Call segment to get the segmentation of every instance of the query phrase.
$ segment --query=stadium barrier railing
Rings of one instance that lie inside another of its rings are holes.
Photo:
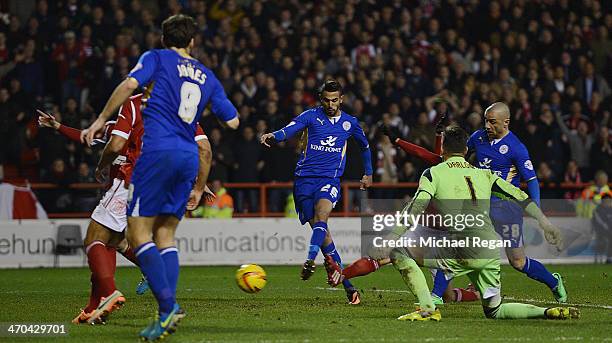
[[[293,182],[273,182],[269,183],[226,183],[222,185],[232,194],[239,190],[257,190],[259,207],[256,211],[246,212],[234,212],[233,217],[285,217],[285,211],[269,211],[269,190],[282,189],[290,191],[293,187]],[[341,183],[341,201],[331,214],[336,217],[359,217],[362,213],[354,210],[356,206],[352,201],[359,198],[361,194],[359,190],[360,182],[349,181]],[[401,197],[412,194],[419,184],[415,182],[401,182],[397,183],[373,183],[369,190],[370,197]],[[542,192],[551,191],[561,192],[580,191],[594,183],[564,183],[540,183]],[[55,190],[61,188],[57,185],[52,183],[17,183],[18,186],[28,186],[39,194],[49,190]],[[76,183],[68,185],[68,189],[76,191],[91,190],[103,190],[105,186],[97,183]],[[48,213],[49,218],[85,218],[90,216],[90,212],[59,212],[55,213]],[[569,213],[552,213],[556,215],[574,215]]]

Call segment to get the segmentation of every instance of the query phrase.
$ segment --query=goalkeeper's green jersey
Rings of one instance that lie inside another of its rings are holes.
[[[489,238],[496,237],[489,215],[490,199],[492,194],[504,199],[516,201],[525,206],[530,202],[527,194],[487,169],[480,169],[473,166],[461,156],[454,156],[428,169],[420,177],[418,189],[412,201],[404,210],[411,214],[416,215],[424,212],[432,199],[436,212],[444,217],[452,216],[461,219],[469,215],[475,216],[479,215],[483,222],[478,221],[473,225],[469,225],[459,230],[468,235],[470,231],[479,230],[478,235],[484,235]],[[452,228],[445,225],[444,229],[451,230]],[[487,233],[482,232],[483,229],[491,232]]]

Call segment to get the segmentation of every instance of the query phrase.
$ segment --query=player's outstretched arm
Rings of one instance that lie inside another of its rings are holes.
[[[398,138],[395,144],[400,147],[404,151],[409,154],[420,158],[425,161],[431,165],[436,165],[442,161],[442,157],[420,146]]]
[[[270,142],[279,142],[284,141],[292,137],[299,132],[301,132],[307,125],[307,120],[305,112],[296,117],[296,118],[287,125],[281,129],[271,133],[267,133],[261,136],[260,143],[270,148]]]
[[[70,127],[62,124],[57,121],[53,115],[47,113],[37,109],[38,114],[39,112],[38,123],[40,127],[46,127],[54,129],[64,136],[73,141],[81,143],[81,130]]]
[[[51,128],[57,130],[58,130],[61,125],[55,118],[54,116],[38,109],[36,111],[39,113],[38,120],[39,127],[44,127]]]
[[[415,156],[425,161],[431,165],[436,165],[442,161],[442,157],[438,154],[436,154],[420,146],[401,139],[394,130],[390,129],[386,125],[381,125],[381,132],[389,137],[392,143],[397,146],[410,155]]]
[[[105,123],[129,97],[138,86],[139,82],[133,77],[128,77],[117,86],[98,117],[90,127],[81,132],[81,141],[91,145],[95,135],[99,131],[103,128]]]

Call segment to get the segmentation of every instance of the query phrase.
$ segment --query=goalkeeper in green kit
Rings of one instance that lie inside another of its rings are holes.
[[[421,321],[431,320],[440,321],[441,312],[434,306],[426,280],[419,266],[440,269],[450,277],[467,275],[480,293],[485,317],[497,319],[525,319],[532,318],[560,319],[579,318],[579,309],[572,307],[556,307],[546,308],[520,303],[502,303],[501,292],[499,250],[481,246],[476,243],[499,241],[488,214],[491,195],[520,204],[526,213],[537,220],[548,242],[560,248],[562,242],[559,230],[548,220],[535,203],[530,200],[527,194],[494,174],[489,170],[476,168],[465,160],[467,133],[457,126],[451,126],[445,129],[442,148],[443,162],[426,170],[420,178],[418,189],[412,201],[403,211],[410,222],[408,226],[399,226],[385,236],[373,250],[371,256],[377,258],[389,257],[409,288],[418,297],[419,307],[416,311],[399,317],[398,320]],[[385,246],[385,242],[400,242],[403,235],[409,230],[419,232],[418,216],[423,214],[431,201],[442,216],[458,218],[477,218],[473,224],[446,226],[444,242],[457,242],[451,246],[419,246],[407,245],[399,247],[390,243]]]

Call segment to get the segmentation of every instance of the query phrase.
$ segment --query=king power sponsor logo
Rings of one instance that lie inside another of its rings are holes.
[[[332,135],[328,136],[324,139],[320,140],[320,145],[314,144],[310,144],[310,148],[311,150],[328,152],[333,153],[339,153],[342,151],[342,147],[335,147],[336,143],[336,141],[338,137],[332,136],[330,136]]]

